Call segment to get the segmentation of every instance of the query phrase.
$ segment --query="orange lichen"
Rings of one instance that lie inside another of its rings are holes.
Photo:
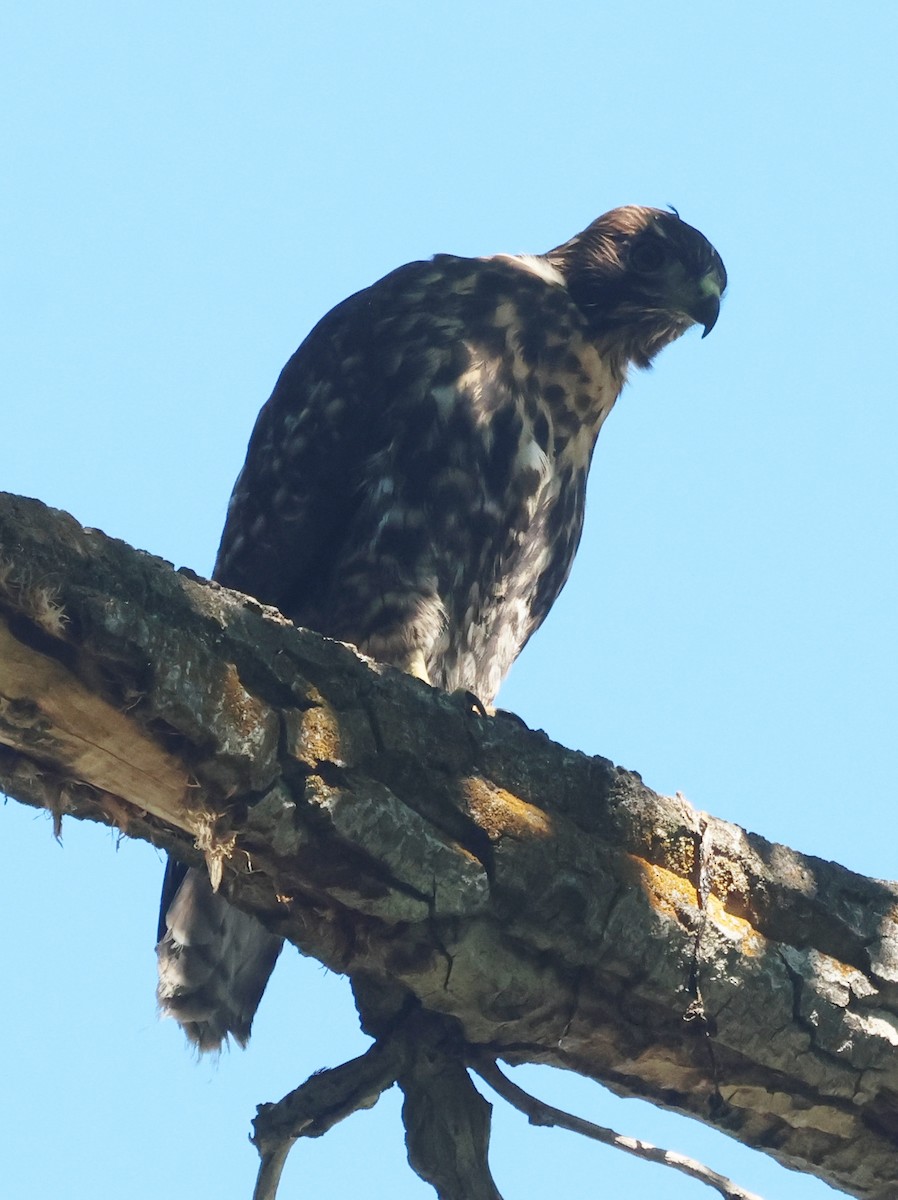
[[[679,921],[684,913],[697,908],[699,903],[697,891],[689,879],[656,864],[631,856],[633,861],[637,866],[646,884],[646,894],[652,907]]]
[[[738,868],[733,862],[721,859],[714,859],[711,863],[709,872],[712,889],[725,903],[734,895],[744,902],[748,889],[748,885],[743,871]]]
[[[472,817],[494,842],[504,836],[523,838],[547,838],[553,833],[552,820],[543,810],[485,779],[478,777],[469,777],[461,781],[460,786],[463,803]]]
[[[756,956],[762,953],[764,945],[764,938],[754,928],[749,921],[727,911],[719,898],[712,893],[706,900],[706,909],[709,920],[730,937],[739,941],[741,953],[748,956]]]
[[[685,834],[668,839],[665,839],[664,843],[671,867],[680,875],[691,876],[695,868],[695,852],[696,848],[694,836]]]
[[[702,906],[696,888],[691,881],[661,866],[633,857],[632,861],[636,864],[645,883],[645,893],[653,908],[682,923],[687,916],[690,925],[695,923],[698,911]],[[761,953],[764,943],[763,937],[756,931],[748,920],[728,912],[720,898],[712,892],[704,900],[705,917],[727,937],[739,941],[741,953],[753,956]]]
[[[340,721],[331,706],[323,705],[287,714],[288,742],[290,753],[298,760],[312,767],[324,762],[339,763],[346,757]]]
[[[235,666],[229,662],[226,667],[221,683],[220,693],[223,707],[229,720],[242,736],[246,736],[256,731],[264,723],[268,713],[266,707],[248,692],[241,682]]]

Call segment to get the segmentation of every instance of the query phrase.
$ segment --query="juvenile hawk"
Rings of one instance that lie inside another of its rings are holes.
[[[338,305],[316,326],[287,364],[257,421],[232,497],[214,574],[221,584],[253,595],[303,626],[354,644],[374,658],[401,668],[444,689],[467,689],[489,704],[514,659],[547,615],[568,576],[581,534],[587,474],[598,432],[624,385],[629,364],[646,368],[658,352],[697,322],[708,334],[716,321],[727,277],[721,258],[703,235],[670,212],[630,205],[610,212],[548,254],[467,259],[446,255],[404,266]],[[159,1003],[202,1049],[216,1048],[229,1033],[244,1044],[281,941],[212,892],[205,872],[170,861],[163,892],[159,946]]]

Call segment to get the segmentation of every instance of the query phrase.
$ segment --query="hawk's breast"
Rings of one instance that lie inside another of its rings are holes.
[[[541,624],[568,577],[582,530],[587,473],[596,437],[621,388],[595,350],[570,321],[541,330],[541,344],[517,305],[507,299],[495,312],[494,328],[504,329],[504,354],[496,359],[469,342],[470,364],[455,388],[453,415],[466,410],[471,416],[469,445],[448,446],[448,455],[455,465],[457,490],[447,515],[438,574],[446,621],[427,665],[431,681],[447,689],[467,688],[489,701],[495,694],[504,675],[534,630]],[[461,512],[472,538],[466,547],[458,526]],[[443,414],[450,411],[447,395],[439,397]],[[472,469],[459,469],[466,458]]]

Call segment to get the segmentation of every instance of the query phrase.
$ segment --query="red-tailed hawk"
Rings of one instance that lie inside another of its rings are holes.
[[[695,323],[713,328],[727,280],[723,262],[703,235],[670,212],[632,205],[611,211],[548,254],[467,259],[446,255],[404,266],[338,305],[319,323],[288,362],[256,424],[230,504],[214,575],[222,584],[253,595],[303,626],[344,641],[444,689],[466,689],[489,704],[509,667],[547,614],[568,576],[581,534],[587,475],[598,432],[624,386],[629,365],[647,367],[657,353]],[[216,1048],[229,1033],[244,1044],[281,941],[212,892],[205,872],[170,862],[163,892],[158,951],[160,1004],[202,1049]]]

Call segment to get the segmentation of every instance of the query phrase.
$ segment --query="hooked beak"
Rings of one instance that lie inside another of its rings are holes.
[[[688,315],[692,317],[697,323],[702,325],[704,330],[702,337],[706,337],[710,333],[717,321],[720,310],[720,296],[715,294],[707,294],[691,307]]]
[[[687,314],[697,323],[702,325],[704,329],[702,337],[706,337],[711,331],[716,323],[720,312],[720,301],[723,290],[726,285],[726,277],[721,265],[722,279],[716,270],[712,270],[701,279],[698,290],[698,294],[687,310]]]

